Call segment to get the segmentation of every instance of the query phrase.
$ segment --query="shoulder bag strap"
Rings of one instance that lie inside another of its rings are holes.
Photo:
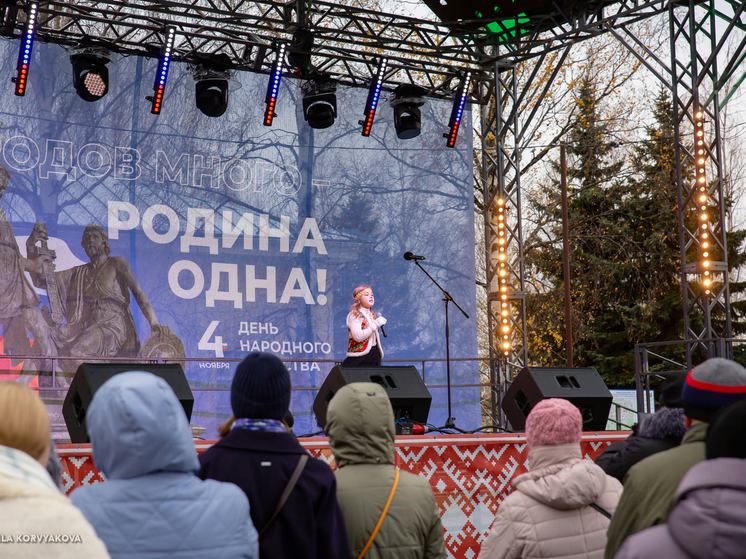
[[[607,511],[606,510],[595,503],[590,503],[589,507],[591,507],[600,513],[604,516],[609,519],[611,519],[612,515]]]
[[[266,534],[268,529],[284,505],[292,491],[297,483],[308,460],[309,456],[308,454],[304,453],[300,458],[298,463],[280,498],[275,510],[272,516],[261,531],[258,538],[261,542]]]
[[[362,559],[367,552],[378,532],[387,513],[394,496],[399,480],[400,470],[396,467],[395,477],[393,485],[389,496],[382,513],[370,537],[365,546],[357,558],[358,559]]]

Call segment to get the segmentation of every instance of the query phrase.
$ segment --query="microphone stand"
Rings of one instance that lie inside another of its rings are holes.
[[[449,321],[448,306],[449,302],[453,302],[456,307],[461,311],[464,316],[468,319],[469,315],[458,305],[448,292],[444,290],[432,276],[420,265],[419,261],[413,260],[420,270],[440,289],[444,296],[443,300],[445,304],[445,326],[446,348],[447,378],[447,393],[448,415],[444,428],[456,428],[455,421],[452,415],[451,385],[450,370],[450,355],[449,332]]]

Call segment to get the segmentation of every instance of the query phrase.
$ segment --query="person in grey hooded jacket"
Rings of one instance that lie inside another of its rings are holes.
[[[614,558],[621,559],[740,559],[746,555],[746,471],[746,401],[742,400],[725,408],[712,419],[705,443],[707,460],[694,465],[687,473],[679,485],[674,498],[674,507],[665,525],[658,525],[628,537]]]
[[[212,558],[258,559],[257,532],[250,519],[248,499],[236,485],[196,478],[199,463],[186,416],[173,391],[164,380],[146,372],[127,372],[111,377],[95,394],[86,418],[95,464],[106,477],[105,482],[79,488],[72,493],[71,499],[92,525],[114,559],[191,559]]]

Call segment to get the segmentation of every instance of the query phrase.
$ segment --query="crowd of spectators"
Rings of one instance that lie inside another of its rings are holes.
[[[400,471],[395,465],[393,409],[386,393],[377,383],[354,383],[341,388],[329,402],[326,430],[338,470],[307,453],[289,429],[290,375],[279,357],[255,351],[238,365],[231,387],[232,419],[222,426],[218,442],[198,457],[184,410],[166,381],[146,372],[129,372],[113,376],[95,394],[86,418],[95,463],[107,481],[75,489],[69,500],[61,491],[59,462],[54,453],[47,410],[37,394],[21,384],[0,381],[0,556],[19,558],[103,558],[388,559],[446,559],[443,528],[431,484],[423,477]],[[666,406],[642,421],[627,440],[608,446],[594,463],[581,456],[582,419],[579,410],[565,399],[546,399],[535,405],[525,421],[529,471],[512,480],[513,491],[500,503],[497,515],[481,547],[479,559],[560,558],[627,559],[741,558],[746,548],[746,369],[732,361],[716,358],[695,367],[664,400]]]

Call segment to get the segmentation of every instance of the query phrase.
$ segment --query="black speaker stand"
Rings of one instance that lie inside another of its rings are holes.
[[[447,393],[448,415],[444,428],[456,428],[455,419],[452,415],[451,385],[450,368],[450,354],[449,331],[449,319],[448,306],[451,301],[461,312],[468,320],[469,316],[455,301],[448,292],[444,290],[432,276],[420,265],[419,261],[413,260],[419,269],[440,289],[444,296],[443,300],[445,304],[445,326],[446,348],[447,380]]]

